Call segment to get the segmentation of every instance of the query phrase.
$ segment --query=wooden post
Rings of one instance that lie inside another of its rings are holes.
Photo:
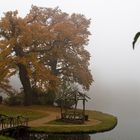
[[[84,94],[83,105],[83,112],[84,122],[85,120],[85,96]]]
[[[60,109],[61,113],[61,119],[63,119],[63,114],[62,116],[63,111],[62,106],[62,99],[61,101],[61,105]]]
[[[76,116],[77,103],[77,97],[75,92],[75,100],[74,98],[75,102],[74,115],[74,120]]]

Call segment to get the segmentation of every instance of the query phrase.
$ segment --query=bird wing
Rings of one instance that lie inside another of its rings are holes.
[[[132,44],[133,46],[133,50],[135,47],[135,42],[136,44],[138,37],[139,39],[140,33],[139,31],[138,34],[137,32],[134,38],[134,40]]]

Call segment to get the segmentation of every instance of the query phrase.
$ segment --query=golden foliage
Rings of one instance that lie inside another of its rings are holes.
[[[25,18],[19,17],[17,11],[5,13],[4,17],[1,18],[0,23],[0,37],[1,35],[0,44],[0,81],[8,80],[10,76],[12,76],[19,71],[18,64],[22,64],[26,67],[32,86],[35,85],[43,89],[53,88],[55,89],[59,81],[64,81],[65,78],[72,82],[76,82],[83,86],[85,89],[89,89],[89,87],[93,81],[92,76],[88,68],[90,56],[88,51],[85,50],[84,46],[88,44],[88,37],[90,33],[88,29],[90,22],[90,20],[85,18],[83,15],[77,14],[68,15],[68,14],[63,12],[58,8],[50,9],[52,8],[45,8],[34,6],[33,5],[30,11]]]

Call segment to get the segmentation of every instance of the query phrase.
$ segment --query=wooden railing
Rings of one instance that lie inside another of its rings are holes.
[[[64,122],[77,123],[84,123],[84,119],[85,121],[83,114],[82,113],[74,112],[76,113],[72,112],[66,112],[68,113],[63,113],[61,114],[62,118],[62,120],[66,121]]]
[[[27,117],[19,116],[13,117],[2,114],[0,114],[0,130],[1,130],[14,127],[23,126],[28,126],[28,118]]]

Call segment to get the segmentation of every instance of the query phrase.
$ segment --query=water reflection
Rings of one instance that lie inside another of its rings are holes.
[[[30,135],[29,133],[27,137],[27,135],[21,138],[22,137],[16,139],[19,140],[26,140],[24,139],[29,140],[91,140],[89,135],[87,134],[76,134],[72,135],[74,134],[68,134],[70,135],[66,134],[68,135],[64,134],[59,135],[61,134],[48,134],[50,135],[43,133],[30,133]]]

